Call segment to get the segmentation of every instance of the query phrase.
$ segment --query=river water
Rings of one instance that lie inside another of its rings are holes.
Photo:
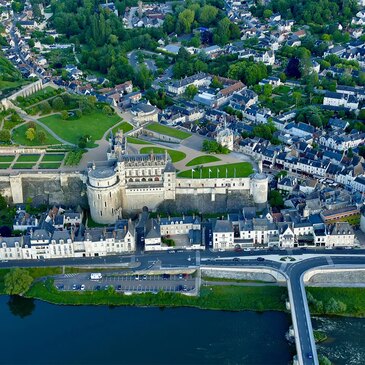
[[[273,312],[232,312],[201,310],[192,308],[162,309],[158,308],[114,307],[100,306],[58,306],[38,301],[0,296],[1,340],[1,364],[61,364],[106,364],[210,364],[285,365],[289,363],[295,349],[286,342],[284,335],[291,323],[290,317],[287,313]]]
[[[323,331],[327,334],[328,340],[318,345],[318,351],[326,356],[336,365],[365,365],[365,318],[333,317],[316,317],[312,319],[313,328]]]

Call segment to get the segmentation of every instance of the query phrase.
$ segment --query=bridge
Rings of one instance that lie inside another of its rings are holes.
[[[310,270],[319,268],[324,269],[346,269],[365,268],[365,250],[359,250],[351,252],[345,252],[341,255],[331,254],[323,250],[322,254],[310,257],[299,257],[304,254],[300,249],[296,252],[290,252],[290,256],[301,259],[284,264],[277,261],[266,259],[260,262],[256,261],[256,255],[263,256],[272,252],[255,252],[255,256],[245,253],[220,252],[216,253],[208,251],[196,252],[196,257],[190,252],[176,253],[172,255],[165,252],[154,252],[147,254],[140,254],[129,256],[124,255],[86,258],[74,258],[47,260],[31,260],[0,262],[0,268],[19,267],[64,266],[85,265],[92,266],[119,265],[134,260],[138,261],[141,265],[134,271],[150,269],[152,262],[160,262],[163,269],[202,267],[254,269],[272,270],[286,277],[292,318],[295,335],[295,339],[298,361],[300,365],[319,365],[308,305],[304,285],[304,275]],[[281,251],[274,254],[284,256],[289,254]],[[232,259],[240,257],[239,261]]]

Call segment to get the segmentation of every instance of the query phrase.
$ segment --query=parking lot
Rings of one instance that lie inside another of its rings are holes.
[[[107,290],[111,287],[118,292],[130,293],[137,292],[153,292],[155,293],[159,291],[172,292],[191,292],[195,290],[196,286],[196,278],[189,274],[184,273],[178,274],[158,274],[160,275],[146,274],[122,275],[111,273],[103,273],[101,279],[97,280],[90,280],[90,274],[81,273],[83,274],[66,274],[55,277],[54,284],[58,290],[73,291],[92,291]]]

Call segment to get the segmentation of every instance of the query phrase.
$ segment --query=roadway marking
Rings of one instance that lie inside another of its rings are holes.
[[[330,256],[326,256],[326,260],[328,264],[328,265],[333,266],[334,264],[332,258]]]
[[[283,262],[280,267],[279,269],[280,271],[284,271],[286,267],[286,264],[287,263]]]
[[[201,259],[200,255],[200,251],[198,250],[196,250],[196,266],[200,266],[200,257]]]

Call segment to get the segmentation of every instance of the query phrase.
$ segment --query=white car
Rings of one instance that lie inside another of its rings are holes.
[[[244,248],[244,251],[248,252],[252,250],[249,248]]]
[[[81,286],[81,290],[85,290],[85,285],[83,283]]]

